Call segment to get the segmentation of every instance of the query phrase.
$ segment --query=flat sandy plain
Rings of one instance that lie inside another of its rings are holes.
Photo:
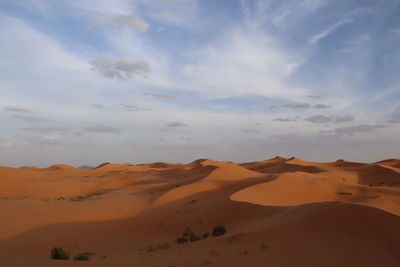
[[[358,163],[341,160],[328,163],[313,163],[294,158],[289,159],[277,157],[269,160],[245,163],[220,162],[206,159],[197,160],[188,164],[155,163],[134,165],[130,164],[103,164],[93,169],[86,170],[65,165],[55,165],[47,168],[25,167],[18,168],[0,167],[0,266],[8,267],[17,266],[154,266],[158,267],[189,266],[272,266],[276,267],[303,266],[346,267],[363,266],[400,266],[400,160],[393,159],[372,163]],[[228,231],[224,235],[178,245],[175,241],[187,228],[199,234],[210,232],[215,225],[223,225]],[[91,259],[87,262],[55,260],[50,259],[50,250],[55,246],[60,246],[75,255],[79,253],[88,253]]]

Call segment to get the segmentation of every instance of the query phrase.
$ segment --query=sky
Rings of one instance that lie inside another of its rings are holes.
[[[167,0],[0,0],[0,165],[10,166],[66,164],[95,166],[103,162],[138,163],[162,161],[187,163],[199,158],[240,162],[268,159],[278,155],[320,162],[342,159],[365,162],[400,157],[400,0]]]

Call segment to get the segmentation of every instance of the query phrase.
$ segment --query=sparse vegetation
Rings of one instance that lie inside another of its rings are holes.
[[[183,233],[183,235],[179,237],[175,240],[176,243],[181,244],[189,242],[195,242],[200,240],[209,238],[211,233],[207,232],[203,233],[205,234],[198,234],[193,231],[188,227]],[[222,235],[226,233],[226,231],[225,227],[221,225],[218,225],[213,228],[211,236],[214,237]]]
[[[51,257],[52,259],[61,260],[68,260],[70,256],[70,253],[69,253],[62,248],[60,247],[54,247],[51,251]]]
[[[89,255],[85,253],[81,253],[77,255],[74,258],[75,261],[89,261],[90,259]]]
[[[201,240],[201,236],[200,236],[194,232],[193,231],[190,235],[190,240],[191,242],[195,242]]]
[[[156,250],[163,249],[165,249],[171,246],[170,245],[168,242],[162,241],[164,242],[161,242],[157,244],[153,244],[148,246],[147,249],[147,253],[152,252]]]
[[[188,242],[188,238],[184,236],[180,237],[179,236],[176,240],[177,243],[180,244],[187,243]]]
[[[89,197],[80,195],[78,196],[77,196],[73,198],[72,197],[72,201],[82,201],[86,199],[89,199],[87,198]]]
[[[224,226],[220,225],[216,226],[215,226],[212,231],[212,236],[214,237],[224,235],[226,232],[226,230]]]

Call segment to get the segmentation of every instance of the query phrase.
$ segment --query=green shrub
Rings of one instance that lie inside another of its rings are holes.
[[[83,253],[76,255],[74,258],[75,261],[89,261],[90,259],[89,255],[84,253]]]
[[[187,243],[188,242],[188,238],[184,236],[180,237],[179,236],[176,240],[177,243],[180,244]]]
[[[201,239],[201,237],[194,232],[191,232],[190,235],[190,241],[193,242],[197,241]]]
[[[68,260],[70,255],[70,253],[69,253],[62,248],[60,247],[54,247],[51,251],[51,257],[52,259],[63,260]]]
[[[226,232],[226,230],[224,226],[220,225],[216,226],[215,226],[212,231],[212,236],[214,237],[224,235]]]
[[[205,239],[209,238],[210,234],[207,232],[205,233],[204,233],[202,238]]]

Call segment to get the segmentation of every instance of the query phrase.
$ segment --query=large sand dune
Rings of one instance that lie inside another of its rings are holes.
[[[391,159],[369,164],[349,162],[343,160],[327,163],[313,163],[294,158],[289,159],[277,157],[269,160],[247,163],[220,162],[206,159],[197,160],[188,164],[176,164],[160,162],[139,165],[106,163],[92,169],[82,169],[64,165],[55,165],[47,168],[25,167],[18,168],[0,167],[0,266],[76,266],[83,263],[74,261],[56,261],[49,258],[51,247],[61,246],[74,254],[90,251],[91,260],[83,264],[87,266],[245,266],[400,266],[400,177],[399,160]],[[228,230],[225,235],[179,245],[174,241],[188,228],[200,234],[211,231],[213,226],[223,224]]]

